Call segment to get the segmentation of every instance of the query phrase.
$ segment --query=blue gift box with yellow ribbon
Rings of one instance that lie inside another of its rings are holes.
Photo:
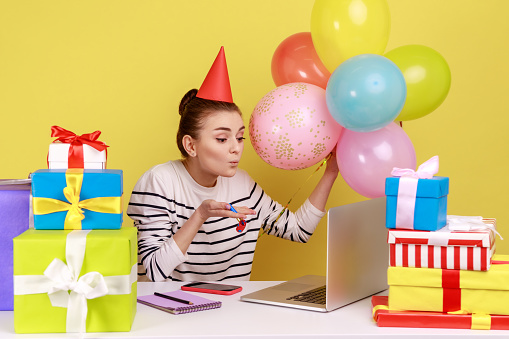
[[[32,173],[32,187],[34,222],[34,229],[120,229],[123,221],[123,208],[122,204],[123,186],[123,175],[122,170],[101,169],[72,169],[41,169]]]

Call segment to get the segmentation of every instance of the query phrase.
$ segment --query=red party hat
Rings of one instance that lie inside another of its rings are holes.
[[[227,102],[233,103],[226,61],[224,50],[224,47],[221,47],[220,51],[201,86],[196,96],[203,99]]]

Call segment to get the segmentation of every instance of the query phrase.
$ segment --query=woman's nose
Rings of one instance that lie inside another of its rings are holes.
[[[238,153],[240,151],[241,147],[238,142],[234,141],[236,142],[233,142],[230,149],[231,153]]]

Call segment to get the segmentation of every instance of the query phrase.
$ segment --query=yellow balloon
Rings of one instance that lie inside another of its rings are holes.
[[[343,61],[360,54],[383,54],[388,41],[390,30],[390,13],[388,4],[386,0],[316,0],[311,13],[311,31],[314,47],[321,60],[328,70],[332,73]]]
[[[385,54],[385,56],[396,64],[403,74],[407,87],[407,95],[405,103],[402,110],[395,120],[402,121],[413,120],[424,116],[434,111],[445,99],[448,94],[451,83],[451,73],[448,64],[441,54],[429,47],[418,45],[405,45],[397,48]]]

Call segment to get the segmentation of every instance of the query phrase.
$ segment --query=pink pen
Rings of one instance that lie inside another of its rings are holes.
[[[241,233],[245,229],[246,225],[246,223],[244,219],[236,218],[239,223],[236,229],[237,232]],[[231,212],[238,213],[233,207],[231,204],[229,204]]]

